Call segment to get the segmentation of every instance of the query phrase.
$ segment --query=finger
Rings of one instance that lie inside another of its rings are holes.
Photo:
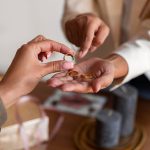
[[[99,78],[97,79],[95,79],[92,83],[92,87],[94,92],[96,92],[96,93],[101,90],[101,86],[102,82],[101,84],[102,80]]]
[[[93,89],[92,88],[89,84],[88,82],[71,82],[73,81],[69,82],[61,86],[60,89],[66,92],[71,92],[86,93],[93,93]]]
[[[66,76],[66,73],[68,72],[60,72],[62,73],[57,73],[50,78],[57,78]]]
[[[113,75],[109,74],[106,73],[101,76],[101,77],[95,79],[95,81],[94,79],[92,83],[93,91],[96,92],[100,91],[100,90],[105,88],[109,86],[112,82],[113,80],[112,81],[112,76]]]
[[[42,35],[39,35],[33,39],[27,43],[29,44],[35,42],[37,42],[42,41],[47,39]]]
[[[96,28],[95,24],[90,24],[92,25],[89,25],[85,31],[86,32],[85,37],[85,39],[81,47],[81,51],[80,49],[81,52],[79,52],[79,58],[80,58],[84,57],[87,53],[92,44],[93,38],[94,38],[95,28]]]
[[[44,76],[50,73],[53,73],[65,70],[72,69],[74,66],[73,62],[65,61],[62,60],[58,61],[54,61],[44,64],[43,63],[44,67],[42,65],[43,69],[42,67],[43,73]]]
[[[45,52],[53,52],[54,51],[59,52],[65,54],[69,54],[74,56],[75,52],[66,46],[60,43],[50,40],[46,40],[39,42],[33,45],[36,47],[38,53]]]
[[[65,27],[66,35],[69,41],[70,42],[74,44],[74,43],[71,31],[69,23],[69,20],[65,25]]]
[[[45,58],[46,59],[47,59],[51,56],[52,52],[42,52],[38,55],[38,59],[43,62]]]
[[[94,52],[97,48],[96,46],[91,46],[89,50],[90,52]]]
[[[72,40],[72,43],[77,46],[79,46],[79,43],[78,43],[80,36],[79,38],[78,33],[79,27],[77,30],[77,23],[74,21],[72,24],[72,26],[70,26],[70,32]]]
[[[43,52],[41,53],[40,53],[38,57],[40,59],[38,60],[44,61],[44,59],[46,59],[50,57],[52,53],[50,52]],[[42,35],[38,35],[38,36],[34,38],[34,39],[29,42],[28,43],[28,44],[42,41],[46,40],[46,38]]]
[[[73,78],[69,76],[65,76],[67,77],[56,78],[52,78],[47,81],[47,84],[52,87],[58,87],[68,82],[69,81],[73,80]]]
[[[105,40],[109,34],[109,28],[103,23],[99,28],[95,35],[94,40],[93,38],[92,46],[98,47],[102,44],[103,44]]]
[[[51,87],[55,87],[53,88],[61,86],[61,85],[65,83],[61,80],[57,78],[53,78],[47,81],[47,85]]]
[[[46,52],[46,57],[49,58],[52,54],[52,52]]]
[[[79,23],[76,19],[74,22],[73,28],[74,27],[75,30],[72,30],[73,34],[74,32],[75,44],[78,48],[79,47],[81,46],[82,41],[83,37],[82,39],[83,33],[81,32],[83,32],[82,28],[83,28],[80,23],[80,21]]]

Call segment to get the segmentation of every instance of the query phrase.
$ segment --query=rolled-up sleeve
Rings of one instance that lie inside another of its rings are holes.
[[[67,21],[72,19],[76,16],[83,13],[92,13],[96,15],[98,15],[99,14],[96,6],[97,5],[96,0],[65,0],[64,11],[64,13],[62,19],[62,26],[64,30],[64,25]]]
[[[114,82],[112,85],[112,89],[114,89],[123,84],[140,75],[145,73],[146,74],[148,75],[150,70],[150,20],[146,20],[144,23],[144,27],[142,31],[139,35],[132,40],[126,43],[119,47],[115,53],[121,56],[125,59],[128,64],[129,69],[128,73],[125,78],[122,79],[118,81],[114,81]]]

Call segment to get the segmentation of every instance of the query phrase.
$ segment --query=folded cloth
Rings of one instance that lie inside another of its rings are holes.
[[[49,119],[44,112],[42,106],[40,106],[37,104],[32,102],[37,98],[29,96],[25,96],[20,99],[19,99],[17,105],[16,103],[15,110],[14,108],[17,123],[3,128],[3,129],[0,134],[0,150],[16,150],[20,149],[29,150],[30,148],[30,147],[38,145],[48,140],[49,138],[49,131],[48,133],[49,125]],[[28,107],[26,108],[31,115],[34,110],[35,110],[39,112],[38,114],[38,118],[35,118],[31,120],[23,121],[23,119],[20,114],[22,113],[20,113],[22,109],[21,108],[26,106],[27,101],[30,101],[30,104],[34,104],[34,105],[36,109],[32,109],[32,110]]]

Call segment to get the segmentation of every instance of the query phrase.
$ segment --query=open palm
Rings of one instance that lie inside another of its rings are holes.
[[[114,76],[114,68],[113,64],[106,60],[98,58],[92,58],[77,64],[76,64],[73,70],[73,71],[78,74],[75,77],[67,73],[68,72],[59,73],[55,75],[50,79],[48,81],[48,85],[52,87],[57,87],[64,91],[76,92],[85,93],[91,93],[98,92],[98,91],[107,87],[113,82]]]

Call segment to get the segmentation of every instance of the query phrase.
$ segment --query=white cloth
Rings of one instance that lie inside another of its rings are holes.
[[[112,35],[114,43],[120,43],[116,41],[121,37],[124,36],[127,41],[126,43],[120,46],[116,46],[118,44],[115,44],[115,47],[118,51],[114,52],[122,56],[127,62],[129,67],[129,71],[126,77],[121,82],[117,83],[117,87],[118,86],[144,73],[146,74],[149,79],[150,79],[150,28],[150,19],[149,19],[142,21],[140,20],[139,16],[142,10],[142,9],[146,2],[146,0],[124,0],[122,4],[117,0],[66,0],[65,10],[64,13],[63,24],[68,20],[79,14],[91,12],[101,17],[110,27],[112,31]],[[121,10],[120,15],[122,11],[122,16],[123,17],[119,16],[119,11],[117,10]],[[123,32],[119,33],[119,32],[122,28]],[[121,34],[126,32],[126,35]],[[124,9],[120,9],[121,6]]]
[[[143,23],[143,29],[135,38],[119,47],[117,50],[116,54],[118,54],[122,56],[127,62],[129,67],[129,71],[126,77],[122,80],[122,84],[127,82],[132,79],[144,73],[148,78],[150,81],[150,20],[145,20],[145,27]]]
[[[10,146],[11,148],[11,150],[18,150],[22,149],[29,150],[29,147],[32,147],[37,145],[43,142],[48,141],[49,136],[48,131],[49,122],[49,118],[45,116],[44,118],[39,118],[27,121],[23,123],[24,124],[20,126],[19,124],[12,125],[3,128],[0,134],[0,149],[3,150],[10,150]]]

